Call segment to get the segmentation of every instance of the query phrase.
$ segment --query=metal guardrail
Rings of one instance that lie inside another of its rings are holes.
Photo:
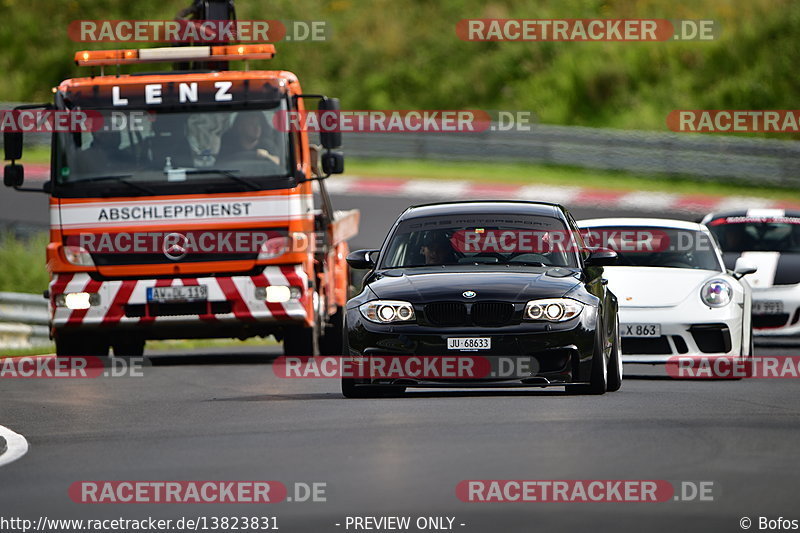
[[[49,318],[48,302],[40,295],[22,293],[0,292],[0,348],[25,348],[37,345],[47,344],[49,340],[49,330],[48,326]]]
[[[623,130],[534,124],[529,131],[500,131],[496,128],[479,133],[350,133],[343,134],[347,155],[366,158],[525,162],[624,171],[640,174],[644,178],[652,174],[689,176],[708,181],[734,181],[786,187],[800,187],[800,141],[736,137],[711,134],[688,134],[633,130]],[[25,145],[45,145],[50,143],[50,134],[36,133],[25,136]],[[0,110],[13,108],[17,103],[0,102]]]
[[[708,181],[734,181],[790,187],[800,186],[800,142],[769,139],[744,138],[714,135],[667,133],[644,131],[544,125],[533,125],[530,131],[489,131],[478,133],[351,133],[345,136],[347,154],[360,157],[482,161],[524,162],[625,171],[644,175],[657,174],[689,176]]]

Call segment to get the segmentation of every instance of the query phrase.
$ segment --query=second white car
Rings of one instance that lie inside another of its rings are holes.
[[[623,362],[664,364],[673,356],[718,356],[747,358],[752,356],[751,291],[749,284],[741,278],[745,275],[754,272],[753,268],[741,268],[739,272],[726,271],[717,243],[704,225],[676,220],[640,218],[604,218],[577,222],[589,248],[610,248],[619,254],[617,265],[605,267],[604,276],[610,289],[618,297]]]

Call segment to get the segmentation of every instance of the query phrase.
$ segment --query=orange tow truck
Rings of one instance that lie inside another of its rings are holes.
[[[283,343],[285,355],[339,354],[343,311],[348,295],[347,240],[358,232],[359,211],[334,211],[324,180],[344,169],[340,132],[323,132],[319,137],[320,146],[310,144],[308,132],[280,129],[276,114],[305,111],[307,100],[316,99],[320,111],[339,111],[338,99],[303,93],[297,77],[289,71],[228,69],[229,62],[272,59],[276,49],[270,44],[225,44],[215,45],[77,52],[76,64],[100,69],[91,76],[65,80],[53,89],[55,102],[44,107],[57,111],[86,112],[103,118],[101,129],[53,132],[50,180],[40,189],[23,187],[22,133],[5,131],[5,185],[24,191],[42,190],[50,195],[50,241],[47,250],[51,331],[58,355],[140,355],[149,339],[241,338],[272,335]],[[118,69],[128,64],[183,63],[183,70],[120,74]]]

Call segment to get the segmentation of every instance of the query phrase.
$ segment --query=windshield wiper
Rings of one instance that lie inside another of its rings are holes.
[[[64,183],[68,185],[74,185],[80,183],[89,183],[115,180],[120,183],[122,183],[129,187],[151,195],[155,194],[154,190],[143,185],[126,180],[133,175],[131,174],[120,174],[116,175],[98,176],[90,178],[70,181]]]
[[[252,190],[261,190],[261,187],[251,181],[236,175],[235,172],[241,172],[238,170],[210,169],[193,169],[189,170],[185,170],[186,174],[217,174],[247,186]]]

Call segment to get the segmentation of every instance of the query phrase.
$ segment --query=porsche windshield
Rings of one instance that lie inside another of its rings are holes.
[[[617,252],[618,256],[617,266],[636,266],[696,269],[721,271],[722,267],[711,238],[704,232],[694,230],[663,227],[644,227],[625,226],[621,227],[593,227],[581,231],[589,248],[608,248]]]
[[[249,188],[255,189],[264,187],[264,178],[289,176],[289,136],[273,128],[273,114],[285,107],[285,103],[273,107],[256,109],[194,111],[189,112],[143,111],[127,111],[123,121],[112,111],[103,110],[103,126],[99,131],[58,134],[56,165],[57,185],[66,188],[96,184],[111,186],[117,183],[145,190],[163,185],[192,187],[199,184],[219,181],[249,184]]]
[[[719,242],[724,252],[766,251],[800,253],[800,217],[759,218],[742,216],[744,217],[729,217],[712,221],[709,225],[709,229]]]
[[[539,266],[577,267],[575,236],[561,220],[552,217],[496,214],[492,215],[465,215],[415,218],[402,222],[393,234],[385,255],[381,262],[381,268],[402,268],[467,264]]]

